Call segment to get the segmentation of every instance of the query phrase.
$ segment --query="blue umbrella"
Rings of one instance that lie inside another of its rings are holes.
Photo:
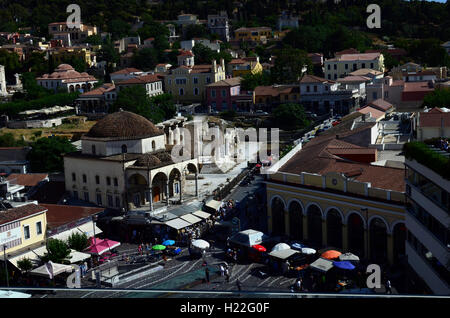
[[[167,240],[163,242],[162,245],[166,246],[170,246],[175,244],[175,241],[173,240]]]
[[[334,261],[333,264],[335,267],[346,270],[351,270],[355,269],[355,266],[349,262],[347,261]]]

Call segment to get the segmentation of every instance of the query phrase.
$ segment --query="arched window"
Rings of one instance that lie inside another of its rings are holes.
[[[156,145],[155,141],[152,141],[152,150],[155,150],[156,146]]]
[[[121,146],[122,152],[123,153],[127,153],[127,147],[125,144]]]
[[[95,155],[96,153],[96,149],[95,145],[92,145],[92,154]]]

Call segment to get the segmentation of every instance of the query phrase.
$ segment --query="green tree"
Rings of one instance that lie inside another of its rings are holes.
[[[132,62],[133,66],[144,71],[153,70],[158,62],[158,52],[153,48],[144,48],[140,50],[139,50],[133,55]]]
[[[86,234],[82,233],[72,233],[68,238],[67,243],[69,247],[70,248],[80,252],[84,250],[88,247],[89,247],[89,240]]]
[[[156,124],[164,120],[164,111],[153,104],[150,98],[147,94],[145,89],[141,86],[133,85],[133,86],[122,89],[118,94],[116,102],[109,108],[112,113],[121,109],[135,113],[140,115],[150,120],[155,124]]]
[[[17,265],[20,270],[27,273],[29,271],[33,268],[33,265],[30,259],[28,258],[24,258],[18,261],[17,260]]]
[[[273,121],[276,126],[283,129],[290,130],[299,129],[309,125],[309,121],[307,120],[306,115],[304,109],[301,105],[292,103],[282,104],[280,106],[276,107],[272,114]]]
[[[430,93],[425,96],[423,102],[422,106],[425,107],[432,108],[437,107],[441,108],[450,106],[450,89],[446,88],[442,88],[444,89],[437,89]]]
[[[17,141],[12,133],[7,133],[5,134],[0,135],[0,147],[21,147],[26,145],[25,141],[18,139]]]
[[[58,172],[63,171],[63,154],[73,152],[77,150],[70,142],[67,138],[63,137],[55,136],[57,137],[41,138],[31,144],[32,150],[28,154],[27,158],[30,162],[31,170],[34,172]]]
[[[96,35],[91,35],[87,37],[86,36],[85,43],[87,43],[93,45],[100,45],[102,44],[102,40],[100,35],[98,34],[94,34]]]
[[[302,50],[291,48],[285,48],[287,49],[277,50],[275,53],[276,57],[274,66],[271,70],[271,73],[273,81],[278,84],[288,84],[298,82],[302,75],[305,69],[308,73],[312,73],[312,63],[306,52]]]
[[[208,38],[209,34],[208,30],[207,29],[204,25],[200,24],[190,24],[192,25],[187,25],[184,30],[184,37],[182,37],[186,40],[190,40],[194,38]]]
[[[266,73],[267,72],[263,72],[261,73],[253,74],[249,73],[242,76],[241,85],[241,90],[247,90],[252,91],[258,86],[268,86],[272,85],[272,80],[270,74]]]
[[[49,238],[46,245],[47,251],[47,253],[41,258],[45,262],[51,261],[55,263],[64,263],[68,262],[69,256],[71,252],[69,246],[64,241],[57,239],[53,239]]]
[[[151,97],[151,103],[158,108],[163,111],[165,120],[173,118],[176,114],[177,110],[175,105],[174,102],[173,95],[168,93],[164,93],[166,94],[163,94]]]

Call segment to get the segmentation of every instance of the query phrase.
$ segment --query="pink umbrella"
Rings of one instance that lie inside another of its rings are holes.
[[[100,255],[109,250],[114,248],[118,246],[120,246],[120,242],[112,241],[114,240],[104,239],[104,240],[96,238],[95,239],[91,238],[90,240],[91,242],[91,246],[86,250],[90,253]]]

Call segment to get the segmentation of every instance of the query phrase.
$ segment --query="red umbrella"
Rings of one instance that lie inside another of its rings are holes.
[[[256,168],[260,168],[261,166],[261,164],[256,164]]]
[[[325,252],[324,252],[321,256],[326,259],[334,259],[339,257],[342,253],[338,251],[334,250],[329,250]]]
[[[252,247],[257,250],[261,252],[266,252],[266,248],[264,246],[260,245],[253,245]]]

